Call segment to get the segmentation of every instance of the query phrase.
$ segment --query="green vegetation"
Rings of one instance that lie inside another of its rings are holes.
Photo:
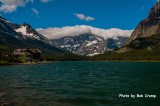
[[[160,35],[153,35],[152,37],[138,38],[134,40],[128,45],[125,45],[128,47],[134,49],[132,50],[136,49],[134,50],[140,50],[144,49],[148,47],[152,47],[156,46],[160,44]]]
[[[160,61],[160,39],[159,35],[154,35],[154,36],[146,38],[140,38],[136,39],[130,43],[131,44],[124,46],[126,47],[132,50],[130,50],[130,51],[122,53],[113,52],[109,52],[101,55],[93,56],[95,57],[90,57],[90,60],[95,61]]]
[[[90,60],[93,61],[160,61],[160,51],[149,50],[143,49],[145,50],[136,50],[123,53],[121,53],[111,52],[100,55],[94,56],[95,57],[90,57]]]
[[[0,45],[0,65],[4,65],[9,64],[12,60],[10,53],[10,48],[6,46],[2,45]]]
[[[28,54],[25,53],[25,54],[15,59],[16,58],[12,59],[15,61],[13,62],[21,63],[25,63],[29,61],[29,57]]]
[[[4,45],[0,45],[0,65],[6,65],[11,64],[15,63],[13,64],[18,63],[24,63],[28,61],[28,55],[26,54],[22,55],[21,57],[15,58],[12,57],[12,51],[9,47]]]
[[[131,44],[124,46],[130,48],[131,50],[127,52],[121,53],[113,52],[109,52],[99,55],[94,56],[92,57],[82,56],[70,53],[67,53],[59,55],[55,54],[51,55],[42,54],[41,59],[41,61],[152,61],[160,61],[160,37],[156,35],[152,36],[154,37],[146,38],[140,38],[136,39],[130,43]],[[19,63],[24,63],[28,62],[28,58],[27,54],[15,59],[16,58],[12,58],[11,50],[9,47],[2,45],[0,45],[0,65],[5,65]]]
[[[16,64],[17,63],[25,63],[30,62],[30,58],[29,57],[27,54],[25,54],[19,57],[15,58],[12,57],[12,52],[13,52],[8,46],[0,45],[0,65]],[[64,54],[57,55],[53,54],[55,55],[50,55],[42,54],[40,62],[41,61],[84,61],[88,60],[88,57],[78,55],[70,53],[66,53]],[[31,61],[33,64],[34,62],[35,61]]]
[[[82,56],[74,54],[68,53],[66,53],[62,55],[42,55],[42,60],[47,61],[84,61],[88,60],[88,57],[84,56]]]

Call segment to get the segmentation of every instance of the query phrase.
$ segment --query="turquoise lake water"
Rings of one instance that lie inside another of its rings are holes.
[[[56,62],[52,63],[42,64],[37,65],[7,66],[0,66],[0,92],[7,94],[7,99],[11,100],[15,102],[14,106],[160,106],[160,63],[151,63],[143,62],[139,63],[129,62]],[[156,95],[156,98],[149,97],[133,98],[129,97],[122,98],[124,97],[119,97],[119,94],[128,95],[134,95],[141,94],[145,97],[145,94],[150,95]]]

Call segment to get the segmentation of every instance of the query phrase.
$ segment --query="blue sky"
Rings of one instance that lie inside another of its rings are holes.
[[[107,29],[108,28],[132,29],[134,29],[141,20],[145,18],[148,14],[151,7],[155,4],[157,0],[48,0],[0,0],[1,1],[0,14],[7,19],[12,22],[20,24],[26,22],[30,24],[35,28],[39,28],[58,27],[70,26],[79,25],[87,25],[99,28]]]

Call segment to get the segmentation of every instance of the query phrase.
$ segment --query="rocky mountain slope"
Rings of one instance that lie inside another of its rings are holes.
[[[62,48],[72,52],[80,55],[91,56],[99,54],[103,54],[104,52],[111,51],[120,47],[124,45],[128,39],[127,37],[121,37],[105,39],[103,37],[90,33],[85,33],[87,34],[82,34],[74,36],[65,37],[58,39],[51,40],[53,44],[59,48]]]
[[[151,37],[151,36],[156,34],[160,34],[160,1],[158,1],[151,9],[147,18],[140,22],[139,24],[136,28],[131,35],[131,36],[127,43],[128,44],[133,40],[137,38]]]
[[[136,28],[131,35],[131,36],[127,42],[127,44],[123,47],[116,52],[125,52],[133,50],[139,50],[143,49],[148,48],[148,50],[152,50],[152,48],[154,48],[160,44],[160,1],[158,1],[151,9],[147,18],[140,22]]]
[[[5,18],[1,17],[0,18],[0,44],[2,45],[6,45],[13,49],[18,48],[37,48],[41,49],[44,53],[52,53],[56,54],[61,53],[59,54],[66,52],[63,50],[59,49],[52,45],[52,43],[46,38],[34,30],[30,25],[25,23],[26,24],[21,25],[15,24],[8,21]]]
[[[151,9],[147,18],[140,22],[136,28],[133,32],[126,45],[118,49],[114,52],[107,52],[101,55],[94,56],[90,58],[91,60],[98,61],[136,61],[141,61],[139,62],[146,61],[158,61],[159,63],[160,59],[160,1],[157,2]]]

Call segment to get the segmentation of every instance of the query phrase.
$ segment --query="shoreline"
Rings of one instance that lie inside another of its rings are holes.
[[[0,66],[4,66],[13,65],[33,65],[44,64],[56,62],[68,62],[66,61],[39,61],[37,62],[33,62],[19,63],[12,63],[6,62],[2,64],[0,62]],[[139,61],[134,61],[130,60],[124,61],[126,60],[114,60],[102,61],[98,61],[94,60],[96,61],[92,60],[87,60],[89,61],[67,61],[70,62],[135,62],[140,63],[144,62],[153,63],[155,62],[158,63],[160,62],[160,60],[158,61],[146,61],[148,60],[141,61],[143,60]]]
[[[56,61],[39,61],[37,62],[31,62],[19,63],[11,63],[7,62],[4,64],[0,64],[0,66],[4,66],[13,65],[31,65],[44,64],[54,62]]]
[[[54,62],[56,61],[39,61],[37,62],[32,62],[20,63],[13,63],[10,65],[34,65],[45,64]]]

